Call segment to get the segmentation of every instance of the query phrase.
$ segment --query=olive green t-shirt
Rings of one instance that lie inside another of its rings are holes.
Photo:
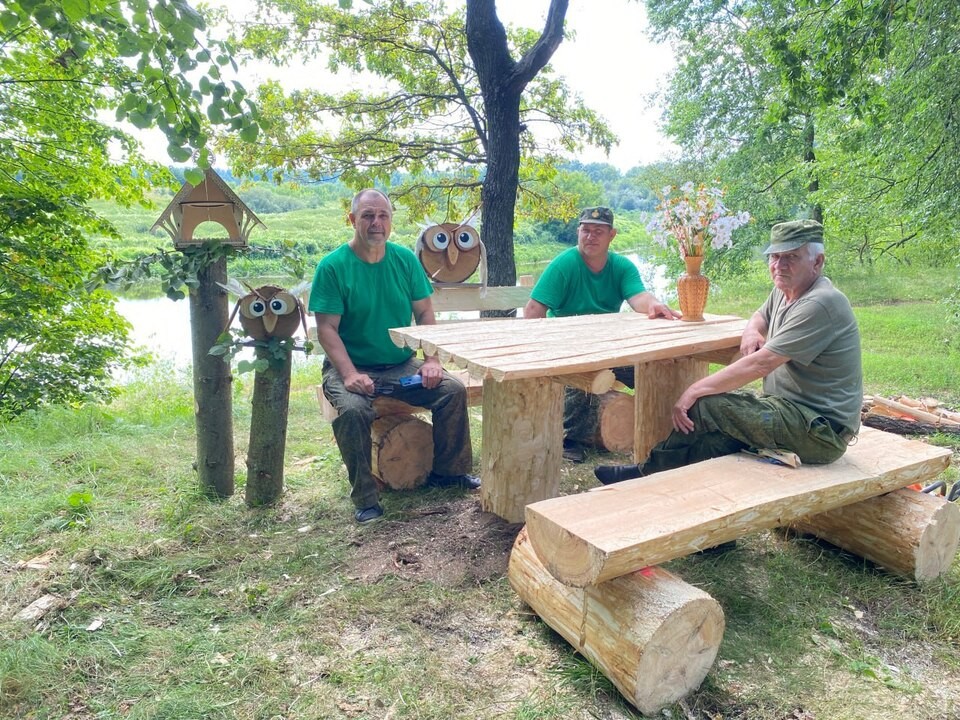
[[[619,312],[623,301],[646,290],[635,265],[627,258],[615,253],[610,253],[606,265],[599,273],[593,273],[583,260],[578,249],[574,247],[562,252],[547,266],[531,293],[531,298],[548,307],[547,317],[613,313]]]
[[[432,287],[422,267],[413,252],[401,246],[386,242],[384,259],[376,263],[368,263],[360,259],[348,245],[343,245],[318,262],[312,286],[308,309],[313,312],[340,316],[339,334],[354,365],[361,367],[398,364],[407,360],[414,351],[396,346],[389,337],[388,329],[409,326],[412,321],[412,303],[432,295]]]
[[[820,276],[800,298],[788,306],[782,292],[775,288],[759,311],[766,321],[768,329],[765,348],[790,360],[769,374],[763,381],[763,392],[801,403],[854,432],[859,429],[863,395],[860,336],[857,323],[848,299],[826,277]]]

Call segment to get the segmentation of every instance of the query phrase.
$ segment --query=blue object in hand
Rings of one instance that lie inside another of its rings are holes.
[[[407,387],[418,386],[422,384],[422,376],[418,374],[414,374],[416,375],[407,376],[399,378],[399,382],[402,387]]]

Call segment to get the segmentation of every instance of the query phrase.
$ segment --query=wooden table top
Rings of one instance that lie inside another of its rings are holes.
[[[641,362],[690,356],[710,351],[737,348],[747,321],[735,316],[707,315],[704,322],[689,322],[658,319],[652,320],[633,311],[609,314],[521,320],[503,319],[404,327],[390,330],[391,339],[399,346],[422,350],[428,355],[439,354],[440,360],[467,369],[471,376],[478,378],[491,377],[498,381],[589,372]]]

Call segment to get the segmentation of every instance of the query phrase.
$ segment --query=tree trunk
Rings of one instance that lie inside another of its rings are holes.
[[[841,548],[866,558],[890,571],[922,582],[936,579],[950,570],[960,544],[960,508],[941,497],[906,488],[799,520],[790,525],[791,529],[815,535]]]
[[[234,457],[232,411],[232,383],[231,366],[220,357],[211,355],[209,351],[225,328],[229,319],[227,295],[216,283],[227,283],[226,258],[221,258],[199,273],[199,287],[189,294],[192,344],[197,456],[195,463],[202,493],[220,497],[230,497],[234,491]]]
[[[486,134],[480,136],[487,154],[487,167],[482,189],[483,240],[487,249],[488,267],[488,284],[494,286],[512,286],[517,283],[513,244],[514,215],[519,179],[520,153],[520,100],[524,89],[549,60],[563,38],[563,24],[569,0],[551,0],[543,33],[531,49],[517,62],[511,57],[506,32],[497,15],[495,0],[467,0],[466,31],[469,52],[476,69],[486,113]],[[504,314],[501,310],[483,314]]]
[[[292,359],[289,352],[284,360],[272,359],[268,368],[255,374],[248,453],[246,462],[248,469],[245,499],[248,506],[256,507],[270,504],[280,497],[283,489],[283,477]],[[257,347],[257,359],[271,359],[266,349]]]
[[[725,627],[723,611],[716,600],[661,568],[649,568],[585,589],[572,588],[556,581],[545,568],[534,551],[523,528],[517,538],[509,559],[508,578],[512,587],[537,615],[604,673],[627,699],[646,715],[653,715],[698,687],[714,662]]]
[[[399,415],[395,414],[377,418],[371,428],[372,443],[372,473],[385,486],[398,490],[415,488],[422,484],[432,468],[434,450],[432,424],[411,415]]]

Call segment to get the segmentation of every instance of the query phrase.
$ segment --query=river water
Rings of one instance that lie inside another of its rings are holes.
[[[184,299],[176,301],[163,297],[147,299],[118,298],[117,309],[132,325],[131,337],[133,344],[151,353],[157,362],[169,365],[176,369],[185,369],[191,367],[192,359],[189,300]],[[675,306],[675,292],[672,288],[673,283],[666,278],[664,266],[651,266],[641,261],[637,255],[627,255],[638,268],[647,288],[660,298]],[[246,350],[234,359],[253,359],[252,350]],[[458,318],[465,319],[478,316],[477,312],[471,313],[457,313]],[[294,362],[303,361],[302,353],[296,353]],[[235,298],[231,298],[231,310]],[[312,321],[308,318],[308,324],[312,325]],[[118,379],[126,379],[126,374]]]

